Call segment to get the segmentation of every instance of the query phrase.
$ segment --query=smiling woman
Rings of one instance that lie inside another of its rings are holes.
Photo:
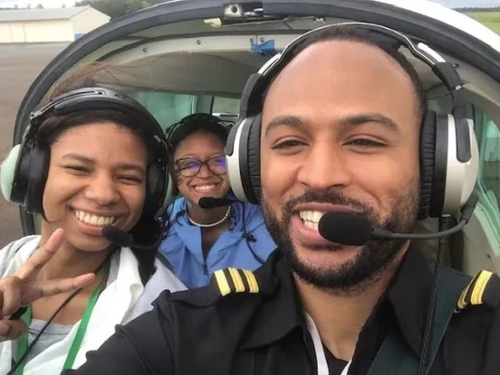
[[[29,212],[42,215],[40,236],[28,236],[12,243],[0,251],[0,338],[13,340],[0,343],[0,374],[58,373],[64,369],[77,368],[86,361],[86,351],[96,349],[114,332],[115,325],[124,323],[151,308],[150,304],[164,288],[174,291],[186,288],[156,255],[156,249],[167,226],[161,217],[165,203],[169,200],[168,168],[166,154],[166,140],[160,126],[142,106],[128,97],[100,87],[87,87],[93,83],[89,71],[70,77],[50,96],[50,102],[32,114],[23,142],[13,148],[1,167],[2,192],[7,199],[22,206]],[[103,228],[110,228],[131,240],[120,241],[103,234]]]
[[[112,122],[89,122],[83,125],[69,129],[52,144],[48,178],[44,189],[43,202],[45,219],[42,223],[42,233],[50,233],[50,227],[58,226],[65,229],[65,239],[80,249],[87,249],[91,251],[99,251],[101,247],[108,247],[108,241],[101,234],[103,225],[113,225],[127,231],[133,227],[140,217],[145,196],[144,188],[148,156],[144,144],[130,130]],[[92,208],[86,201],[96,202]],[[109,145],[109,139],[114,139],[113,143]],[[87,180],[93,182],[87,187]],[[89,141],[84,143],[80,139],[85,139]],[[98,178],[91,178],[98,174]]]
[[[266,228],[260,207],[247,203],[237,202],[231,192],[224,152],[224,146],[232,123],[223,122],[215,116],[202,113],[197,113],[188,116],[167,129],[167,139],[169,144],[173,179],[182,198],[178,199],[170,208],[168,213],[171,224],[168,235],[160,247],[160,251],[173,266],[175,273],[185,285],[191,288],[207,285],[214,271],[228,267],[238,267],[252,270],[261,265],[275,248],[275,244]]]

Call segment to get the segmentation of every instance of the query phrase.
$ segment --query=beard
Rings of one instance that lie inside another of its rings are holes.
[[[419,205],[419,196],[418,189],[413,188],[391,202],[391,211],[386,219],[381,219],[373,207],[361,201],[347,197],[339,192],[322,193],[313,191],[306,191],[303,195],[289,199],[281,207],[281,221],[269,204],[263,193],[262,204],[265,222],[271,235],[294,273],[304,281],[319,289],[332,293],[342,295],[351,295],[360,293],[381,277],[393,264],[396,257],[402,249],[407,240],[400,239],[378,240],[371,240],[361,247],[354,258],[340,265],[319,267],[309,265],[299,257],[296,246],[290,235],[292,218],[294,210],[299,204],[312,203],[328,203],[353,209],[370,220],[373,225],[394,232],[408,233],[412,231],[416,223]],[[299,244],[311,250],[321,250],[338,251],[345,247],[340,244],[332,243],[325,246]]]

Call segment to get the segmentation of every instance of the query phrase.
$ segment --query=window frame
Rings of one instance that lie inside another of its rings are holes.
[[[491,228],[500,228],[500,205],[498,205],[500,201],[500,191],[492,190],[497,200],[497,205],[492,202],[488,194],[489,190],[484,184],[483,179],[484,167],[485,157],[484,159],[486,142],[485,136],[488,130],[487,124],[490,123],[495,124],[500,129],[499,125],[492,119],[488,112],[476,104],[472,104],[474,127],[479,148],[480,161],[477,182],[475,191],[478,194],[479,202],[486,214],[485,217],[488,223]],[[500,230],[492,231],[497,241],[500,241]]]

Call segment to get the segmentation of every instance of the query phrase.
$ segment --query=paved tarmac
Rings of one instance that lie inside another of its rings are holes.
[[[12,147],[14,123],[19,106],[27,90],[36,77],[53,58],[67,46],[67,44],[11,44],[0,44],[0,158],[2,161]],[[0,249],[9,242],[22,236],[22,231],[18,206],[5,201],[0,193]]]

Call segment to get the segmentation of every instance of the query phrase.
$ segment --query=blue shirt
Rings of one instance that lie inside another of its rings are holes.
[[[190,224],[187,219],[187,202],[185,198],[180,198],[169,207],[168,211],[170,218],[170,226],[167,236],[160,245],[159,250],[168,260],[172,264],[175,275],[189,288],[206,286],[209,282],[211,275],[217,270],[232,267],[254,270],[264,262],[276,246],[265,225],[260,206],[247,203],[237,202],[232,204],[231,217],[232,224],[229,229],[222,233],[210,249],[205,260],[203,255],[201,229],[197,226]],[[244,235],[243,221],[244,219],[247,233],[252,239],[248,241],[252,251],[250,250]]]

